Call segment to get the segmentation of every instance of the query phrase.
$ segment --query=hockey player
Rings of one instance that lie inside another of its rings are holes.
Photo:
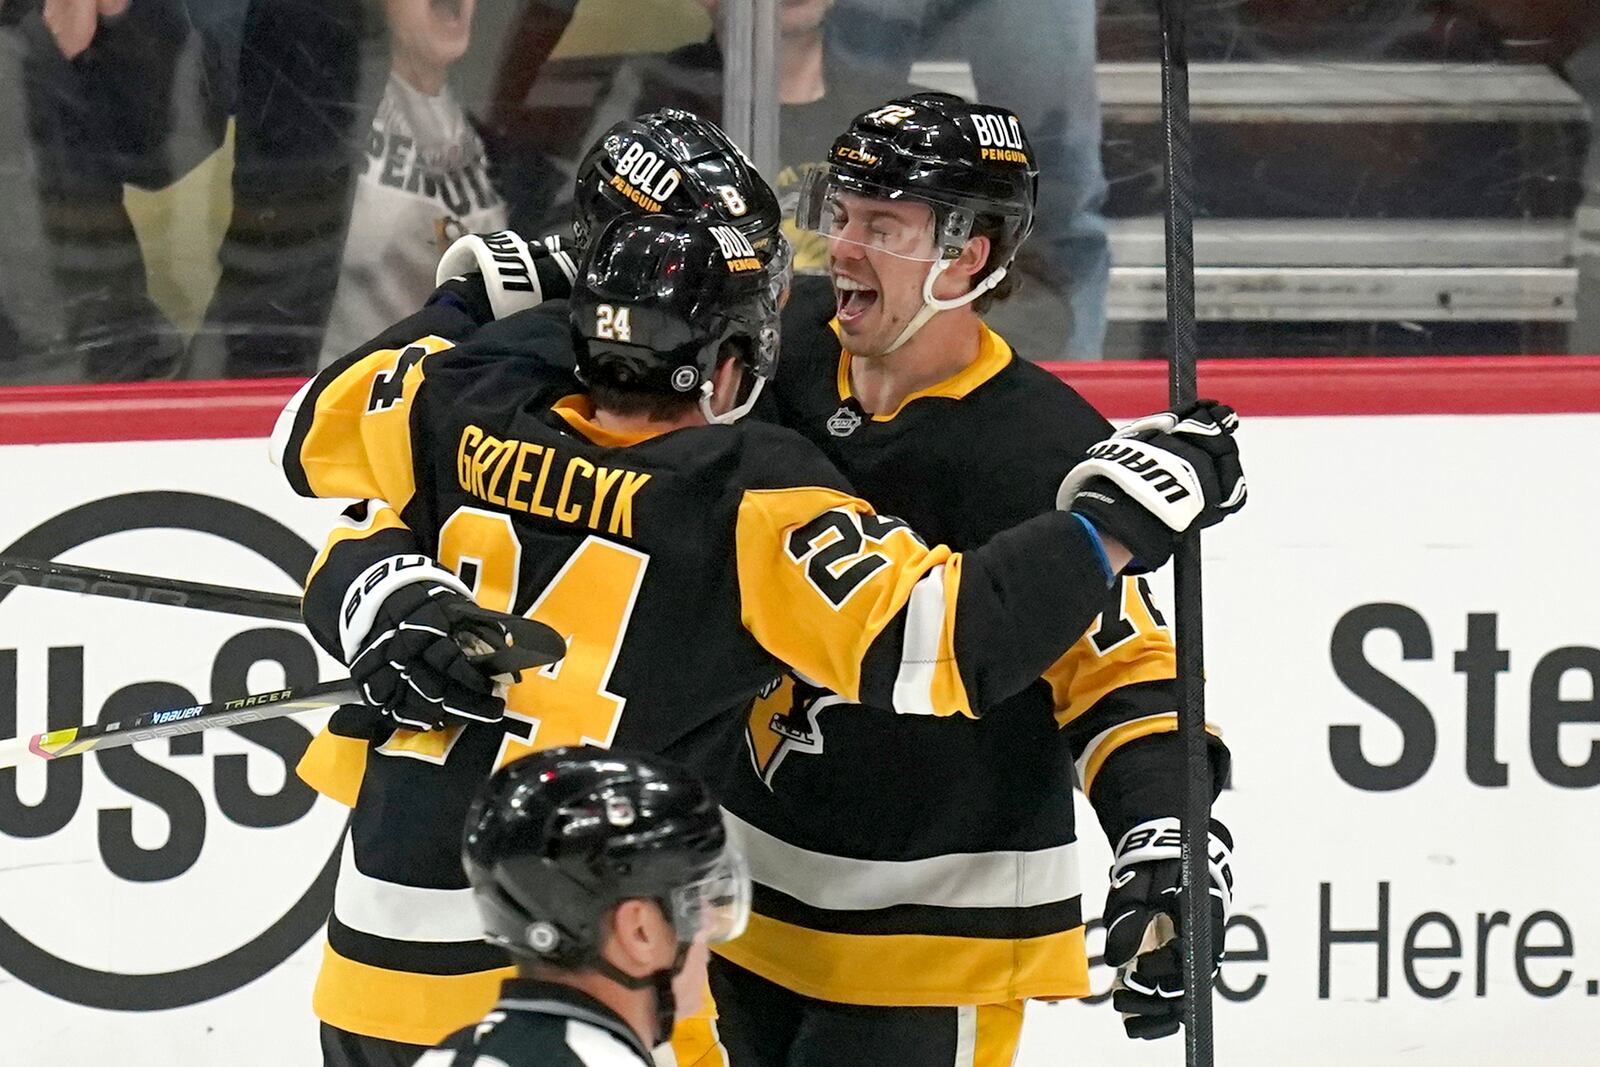
[[[733,227],[652,216],[614,221],[589,250],[570,309],[570,326],[553,332],[550,316],[514,315],[457,349],[435,336],[340,363],[317,377],[284,414],[276,438],[289,482],[307,495],[366,498],[315,565],[305,598],[311,632],[352,667],[378,708],[342,710],[301,761],[302,778],[355,808],[315,999],[328,1062],[402,1062],[487,1008],[506,957],[474,939],[452,828],[473,788],[496,764],[536,748],[590,741],[661,753],[711,775],[735,765],[748,706],[784,664],[855,701],[936,716],[994,704],[1039,674],[1089,623],[1113,574],[1130,559],[1121,537],[1159,553],[1186,524],[1215,522],[1232,508],[1239,471],[1228,429],[1195,424],[1107,444],[1131,463],[1105,462],[1094,480],[1066,487],[1065,507],[1096,493],[1098,520],[1065,509],[1034,517],[962,554],[927,547],[903,522],[874,513],[797,434],[737,418],[754,404],[776,358],[776,248],[759,252]],[[569,639],[561,664],[523,678],[503,700],[477,683],[442,625],[439,604],[456,595],[540,618]],[[576,342],[579,379],[540,360],[510,356]]]
[[[1116,850],[1116,874],[1106,911],[1108,963],[1131,962],[1152,917],[1177,908],[1176,820],[1182,794],[1170,631],[1144,577],[1125,576],[1110,589],[1098,619],[1059,660],[1019,693],[984,707],[979,721],[947,727],[890,714],[802,679],[752,716],[749,767],[723,783],[731,831],[749,854],[756,893],[749,933],[721,949],[711,969],[722,1037],[736,1067],[819,1067],[869,1062],[920,1065],[1011,1062],[1027,998],[1082,997],[1088,990],[1072,787],[1081,785]],[[782,421],[812,439],[869,500],[948,544],[973,545],[1054,504],[1060,479],[1108,432],[1108,423],[1068,386],[1019,358],[982,322],[981,311],[1006,293],[1007,268],[1033,225],[1035,180],[1032,150],[1015,115],[943,94],[918,94],[863,113],[834,144],[828,165],[802,191],[797,221],[828,237],[831,288],[820,311],[799,291],[786,320],[785,366],[773,389]],[[1139,958],[1116,999],[1135,1037],[1176,1030],[1182,992],[1174,944]],[[1213,943],[1220,955],[1229,885],[1227,831],[1217,824],[1213,834]],[[1196,412],[1204,433],[1231,422],[1226,408]],[[1144,570],[1164,562],[1165,554],[1129,541]],[[1227,750],[1213,738],[1214,778],[1225,776]],[[1093,491],[1077,506],[1094,521],[1101,501]]]
[[[742,859],[727,840],[716,803],[699,779],[661,759],[589,747],[548,749],[498,769],[479,793],[468,817],[463,862],[487,937],[516,960],[517,977],[502,984],[499,1001],[485,1019],[452,1035],[420,1060],[419,1067],[623,1067],[653,1063],[649,1050],[664,1040],[676,1016],[694,1013],[705,991],[708,945],[738,935],[748,915],[749,881]]]

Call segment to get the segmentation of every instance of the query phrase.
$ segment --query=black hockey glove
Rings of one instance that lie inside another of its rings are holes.
[[[341,638],[352,675],[370,703],[403,728],[418,730],[439,729],[453,719],[492,722],[502,719],[506,703],[492,679],[467,658],[506,648],[504,630],[488,621],[459,621],[470,601],[458,579],[422,555],[402,555],[379,561],[362,574],[347,592],[340,618]]]
[[[577,270],[572,249],[554,235],[531,243],[510,229],[482,235],[470,234],[457,239],[444,253],[436,271],[436,289],[427,304],[446,302],[456,305],[482,325],[551,300],[567,299]]]
[[[1182,1017],[1184,989],[1181,945],[1176,938],[1162,935],[1181,933],[1181,827],[1177,818],[1160,818],[1141,823],[1128,831],[1117,845],[1104,916],[1106,932],[1104,962],[1120,969],[1112,1005],[1123,1014],[1126,1032],[1133,1038],[1159,1038],[1177,1032]],[[1210,878],[1211,964],[1213,975],[1223,956],[1225,927],[1232,901],[1231,836],[1222,824],[1212,819],[1208,844]]]
[[[1057,507],[1080,513],[1104,533],[1119,540],[1133,554],[1132,572],[1156,570],[1170,559],[1177,535],[1191,527],[1206,528],[1239,510],[1245,504],[1247,488],[1233,434],[1239,419],[1230,407],[1204,399],[1178,413],[1164,412],[1137,420],[1104,441],[1090,447],[1086,458],[1071,470],[1058,491]]]

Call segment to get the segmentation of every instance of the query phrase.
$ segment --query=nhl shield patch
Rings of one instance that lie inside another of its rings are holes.
[[[847,437],[853,434],[863,422],[862,416],[847,405],[839,408],[827,421],[825,425],[831,435],[837,437]]]

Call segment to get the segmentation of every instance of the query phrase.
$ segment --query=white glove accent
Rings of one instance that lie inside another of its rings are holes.
[[[1142,507],[1175,532],[1183,532],[1202,512],[1205,502],[1198,474],[1189,462],[1174,453],[1134,437],[1125,437],[1120,434],[1089,447],[1086,458],[1070,471],[1059,488],[1056,501],[1058,510],[1071,510],[1075,498],[1090,479],[1099,476],[1114,482]],[[1144,424],[1161,416],[1153,416],[1139,421]]]
[[[1136,864],[1162,860],[1181,859],[1182,831],[1180,820],[1171,816],[1144,821],[1125,833],[1116,846],[1110,877],[1113,888],[1125,883],[1124,874]],[[1208,866],[1211,883],[1210,893],[1222,900],[1224,923],[1231,912],[1231,894],[1233,882],[1231,867],[1231,849],[1216,833],[1208,833]]]
[[[533,256],[526,241],[513,231],[503,230],[485,235],[470,234],[460,237],[444,252],[436,271],[436,286],[457,275],[481,274],[496,319],[502,319],[516,312],[536,306],[545,300]]]
[[[430,582],[445,586],[471,599],[471,592],[457,576],[439,566],[428,556],[421,554],[404,554],[386,558],[368,567],[347,590],[339,615],[340,641],[346,664],[352,663],[360,652],[372,643],[370,633],[380,606],[386,597],[400,587],[419,582]]]

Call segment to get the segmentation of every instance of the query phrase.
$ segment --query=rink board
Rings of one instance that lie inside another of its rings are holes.
[[[1462,393],[1462,408],[1491,412],[1496,395],[1517,414],[1445,414],[1447,401],[1364,384],[1359,366],[1330,394],[1261,386],[1243,407],[1252,504],[1237,522],[1205,538],[1209,706],[1235,753],[1235,787],[1217,806],[1235,833],[1238,912],[1217,1010],[1218,1062],[1233,1065],[1594,1063],[1594,1015],[1600,1007],[1600,861],[1592,847],[1595,783],[1600,780],[1600,559],[1592,547],[1600,518],[1591,459],[1600,441],[1600,407],[1579,386],[1527,391],[1525,378]],[[247,736],[219,731],[0,775],[0,1010],[8,1064],[66,1067],[112,1060],[127,1067],[268,1066],[317,1062],[309,996],[342,809],[286,785],[286,764],[317,721]],[[105,394],[57,389],[0,394],[0,430],[1,448],[0,550],[290,593],[335,507],[294,498],[265,459],[262,421],[284,388],[276,383],[208,393],[194,386],[135,387],[138,415],[93,415]],[[253,690],[340,669],[293,626],[21,589],[0,597],[0,735],[96,719],[170,700],[174,707],[243,678]],[[1019,1065],[1180,1063],[1181,1043],[1129,1044],[1108,1004],[1031,1005]],[[1121,416],[1160,386],[1155,372],[1108,368],[1084,387]],[[1098,915],[1108,853],[1085,807],[1085,914]],[[1136,385],[1106,393],[1117,374]]]

